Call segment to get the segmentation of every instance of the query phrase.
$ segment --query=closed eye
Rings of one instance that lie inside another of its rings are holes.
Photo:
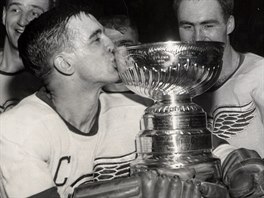
[[[187,24],[184,24],[180,25],[180,28],[187,30],[193,29],[191,28],[194,26]]]
[[[207,28],[211,28],[215,26],[214,24],[205,24],[204,27]]]
[[[89,39],[92,43],[96,42],[100,42],[101,40],[102,30],[100,29],[98,29],[92,33],[89,37]]]
[[[134,45],[134,42],[130,40],[122,40],[118,42],[115,44],[118,46],[129,46]]]

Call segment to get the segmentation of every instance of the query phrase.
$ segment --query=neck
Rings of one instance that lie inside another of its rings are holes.
[[[2,62],[1,60],[0,70],[7,72],[13,73],[24,69],[24,67],[21,59],[19,56],[19,54],[18,49],[17,49],[10,45],[10,44],[7,37],[5,39],[3,51]]]
[[[240,58],[239,53],[234,50],[229,43],[225,48],[224,54],[223,57],[223,63],[221,72],[219,77],[218,84],[220,84],[230,77],[237,69],[239,66]]]
[[[67,90],[64,91],[62,90],[55,92],[51,92],[51,99],[58,113],[68,122],[76,128],[85,133],[89,133],[96,119],[96,115],[98,110],[99,104],[99,97],[101,89],[80,90],[67,87]]]

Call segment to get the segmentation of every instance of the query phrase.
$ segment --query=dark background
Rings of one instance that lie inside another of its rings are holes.
[[[139,31],[140,40],[142,43],[151,42],[171,40],[178,40],[177,23],[172,7],[172,0],[95,0],[103,6],[102,11],[105,15],[116,14],[129,14],[131,18],[135,21],[138,27]],[[264,0],[235,0],[235,7],[234,14],[236,21],[236,28],[231,37],[231,43],[233,44],[234,48],[242,52],[250,51],[258,54],[264,56]],[[85,5],[86,0],[59,0],[63,3],[67,2],[76,4]],[[4,35],[5,34],[3,24],[0,27],[0,47],[2,47]],[[2,4],[4,0],[1,1]]]

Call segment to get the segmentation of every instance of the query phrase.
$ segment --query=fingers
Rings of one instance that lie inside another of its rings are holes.
[[[195,177],[196,171],[195,173],[195,169],[191,168],[180,168],[176,169],[165,168],[161,168],[157,169],[157,171],[159,174],[170,176],[172,177],[176,175],[180,177],[183,180],[191,179]]]
[[[152,170],[150,171],[142,172],[138,173],[142,180],[142,192],[143,198],[176,198],[174,197],[181,198],[201,198],[201,194],[199,190],[199,187],[191,180],[183,181],[180,177],[175,175],[176,176],[172,177],[167,175],[159,175],[156,171]]]
[[[181,197],[182,187],[183,186],[182,183],[181,179],[177,176],[174,176],[171,180],[168,190],[167,197],[169,198],[173,198],[178,197],[176,198],[180,197],[179,198]]]
[[[169,185],[171,181],[172,180],[168,177],[164,175],[160,175],[158,178],[157,182],[155,186],[154,193],[154,197],[157,198],[167,198],[168,188],[169,190]]]
[[[158,179],[158,175],[156,171],[152,170],[151,171],[143,172],[136,173],[141,177],[142,183],[142,192],[143,198],[153,198],[154,196],[154,191],[156,183]]]
[[[199,190],[199,186],[192,180],[188,180],[184,181],[179,178],[178,176],[174,176],[171,180],[169,186],[167,194],[167,198],[200,198],[202,197],[200,192]]]
[[[224,186],[219,184],[206,182],[202,182],[200,186],[199,185],[199,189],[203,197],[208,198],[229,198],[229,194],[227,188]]]
[[[184,182],[181,198],[200,198],[201,196],[201,192],[200,194],[199,188],[195,183],[193,180],[187,180]]]

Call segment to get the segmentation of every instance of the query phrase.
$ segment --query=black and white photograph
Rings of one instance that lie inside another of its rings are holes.
[[[0,198],[264,198],[264,0],[44,0],[1,0],[0,47]]]

